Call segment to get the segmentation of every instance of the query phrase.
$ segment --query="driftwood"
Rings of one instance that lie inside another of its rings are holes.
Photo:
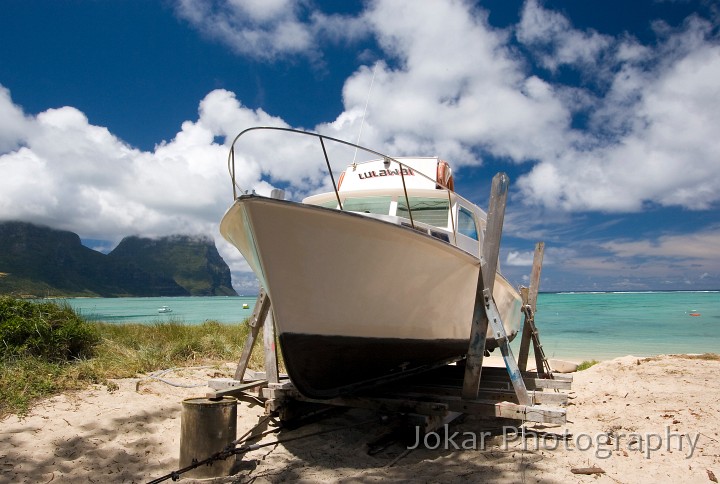
[[[597,474],[604,474],[605,472],[603,469],[595,466],[594,467],[584,468],[572,468],[571,471],[574,474],[590,475]]]
[[[713,472],[709,469],[706,469],[707,474],[710,481],[717,483],[719,482]]]

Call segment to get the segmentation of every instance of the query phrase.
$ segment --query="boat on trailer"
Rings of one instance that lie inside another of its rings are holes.
[[[391,157],[351,143],[322,135],[287,128],[255,127],[245,130],[235,138],[227,161],[233,184],[233,202],[220,223],[220,233],[243,254],[269,297],[285,366],[292,382],[301,393],[310,398],[330,398],[461,360],[468,350],[487,213],[455,192],[450,164],[437,157]],[[296,202],[249,193],[238,194],[235,178],[235,147],[240,137],[257,130],[283,131],[286,135],[318,138],[333,190]],[[521,325],[521,296],[499,272],[495,276],[493,296],[509,339],[514,338]],[[371,161],[351,164],[335,178],[326,147],[329,142],[349,146],[370,155]],[[489,327],[485,346],[489,351],[498,345]]]

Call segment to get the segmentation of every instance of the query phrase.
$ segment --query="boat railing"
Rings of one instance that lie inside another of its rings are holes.
[[[344,210],[325,144],[326,140],[354,148],[381,158],[386,161],[399,164],[404,197],[408,211],[408,216],[412,229],[416,228],[411,206],[407,191],[407,187],[403,168],[410,169],[413,168],[390,156],[360,145],[340,139],[316,133],[291,128],[262,126],[248,128],[240,132],[233,140],[228,157],[228,170],[232,181],[233,199],[237,199],[237,191],[243,189],[236,183],[235,154],[235,145],[242,136],[249,132],[262,130],[269,131],[280,131],[318,138],[320,143],[327,169],[340,210]],[[445,190],[448,196],[452,232],[457,245],[457,231],[452,209],[451,189],[444,183],[417,170],[413,169],[414,172],[431,181]]]

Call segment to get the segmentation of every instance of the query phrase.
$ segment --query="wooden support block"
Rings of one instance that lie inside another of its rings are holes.
[[[245,380],[267,380],[267,373],[263,371],[246,370],[245,375]],[[286,380],[290,379],[288,375],[284,373],[279,373],[278,377],[280,381]]]
[[[268,382],[268,388],[272,388],[278,390],[289,390],[294,389],[294,385],[289,380],[285,380],[285,381],[274,383]]]
[[[551,379],[537,378],[527,378],[526,381],[527,386],[530,390],[545,389],[570,389],[572,381]]]
[[[508,418],[540,423],[562,424],[566,424],[566,410],[561,408],[541,406],[528,406],[505,403],[500,403],[496,405],[496,416],[502,418]]]

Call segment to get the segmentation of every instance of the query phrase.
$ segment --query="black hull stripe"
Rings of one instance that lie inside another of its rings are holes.
[[[283,332],[280,336],[280,344],[286,368],[295,387],[306,397],[319,399],[335,397],[431,369],[460,359],[467,353],[468,343],[467,339],[453,340],[446,339],[424,340],[311,335]],[[488,350],[495,346],[493,340],[488,340]]]

